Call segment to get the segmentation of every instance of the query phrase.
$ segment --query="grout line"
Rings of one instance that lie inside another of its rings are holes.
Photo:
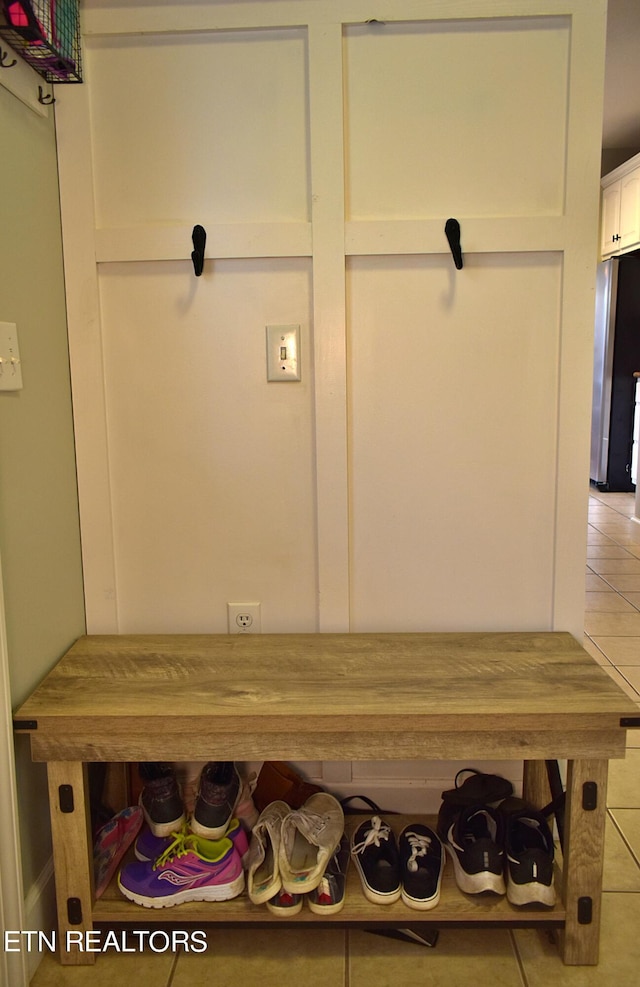
[[[344,943],[344,987],[350,987],[350,930],[345,928],[344,933],[345,938]]]
[[[183,951],[182,948],[180,950],[176,951],[171,968],[169,972],[169,976],[165,987],[172,987],[177,967],[178,960]]]
[[[588,633],[585,630],[585,637],[589,640],[591,644],[603,657],[608,664],[615,668],[617,667],[609,657]]]
[[[511,943],[513,953],[519,973],[521,982],[521,987],[529,987],[529,983],[523,961],[518,947],[514,929],[507,929]]]
[[[616,664],[614,666],[619,675],[624,679],[627,684],[634,694],[629,696],[632,700],[636,702],[640,702],[640,694],[631,681],[627,677],[622,670],[624,668],[637,668],[637,666],[620,666]]]
[[[640,868],[640,861],[637,856],[631,845],[627,839],[620,825],[613,814],[614,811],[616,811],[615,806],[612,810],[607,806],[607,814],[628,850],[637,867]],[[637,892],[629,892],[632,893],[639,893]],[[623,808],[622,806],[617,808]]]

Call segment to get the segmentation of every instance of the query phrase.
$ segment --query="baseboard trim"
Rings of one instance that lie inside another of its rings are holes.
[[[24,913],[25,929],[42,931],[48,934],[57,928],[57,921],[53,857],[50,857],[26,895],[24,903]],[[33,978],[42,958],[43,954],[36,950],[26,953],[29,981]]]

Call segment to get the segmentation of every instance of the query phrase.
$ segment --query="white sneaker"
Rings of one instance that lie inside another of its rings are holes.
[[[262,904],[277,895],[281,888],[281,880],[279,868],[279,853],[282,822],[291,811],[290,807],[285,802],[276,800],[265,807],[252,831],[247,868],[247,889],[250,900],[256,904]]]
[[[290,812],[282,823],[279,863],[283,889],[293,894],[305,893],[316,889],[321,881],[328,863],[340,843],[344,830],[344,813],[338,800],[328,793],[321,792],[311,795],[301,808]]]

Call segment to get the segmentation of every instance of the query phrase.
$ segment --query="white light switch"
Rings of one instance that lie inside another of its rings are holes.
[[[21,389],[23,385],[22,380],[21,365],[17,337],[17,327],[14,323],[0,322],[0,390],[8,391]]]
[[[266,327],[267,349],[267,381],[300,381],[300,325],[275,325]]]

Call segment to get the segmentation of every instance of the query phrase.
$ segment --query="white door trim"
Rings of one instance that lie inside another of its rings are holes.
[[[5,930],[24,930],[24,898],[21,868],[21,854],[17,806],[11,699],[1,560],[0,558],[0,790],[0,831],[2,835],[0,842],[0,920],[3,938]],[[4,941],[0,944],[0,981],[12,987],[28,987],[29,981],[25,954],[21,951],[5,952]]]

